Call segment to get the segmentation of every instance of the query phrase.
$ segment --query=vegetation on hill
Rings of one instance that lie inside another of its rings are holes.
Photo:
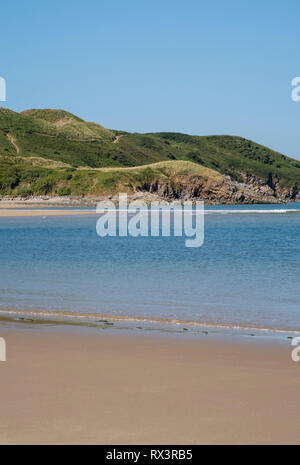
[[[145,185],[155,181],[166,182],[179,175],[184,176],[188,175],[199,176],[204,180],[212,179],[216,180],[221,177],[217,172],[194,163],[185,161],[163,162],[131,168],[102,168],[97,169],[65,167],[53,162],[43,166],[30,158],[0,156],[0,192],[4,195],[24,196],[37,195],[72,195],[76,196],[85,195],[105,195],[123,192],[133,193],[137,190],[142,190]]]
[[[291,188],[300,184],[300,162],[296,160],[240,137],[228,136],[194,136],[177,133],[152,133],[142,134],[106,129],[99,124],[87,122],[63,110],[29,110],[19,113],[6,109],[0,109],[0,195],[54,194],[67,195],[110,193],[123,186],[133,190],[143,184],[145,176],[165,176],[170,177],[183,171],[193,174],[199,169],[198,175],[203,177],[206,169],[206,176],[229,175],[232,180],[243,181],[246,175],[254,176],[272,184],[274,179],[282,188]],[[135,169],[122,169],[131,167]]]

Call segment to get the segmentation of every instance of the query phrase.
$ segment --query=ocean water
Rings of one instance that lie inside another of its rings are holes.
[[[90,215],[0,218],[0,308],[63,314],[70,312],[81,314],[111,315],[145,319],[158,319],[180,320],[224,325],[300,330],[300,203],[284,205],[206,207],[205,222],[205,241],[201,248],[185,248],[185,237],[97,237],[96,224],[99,215]]]

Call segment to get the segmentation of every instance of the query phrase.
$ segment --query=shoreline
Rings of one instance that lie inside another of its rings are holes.
[[[0,209],[0,218],[11,217],[30,217],[53,216],[67,216],[72,215],[70,216],[77,215],[100,215],[94,210],[45,210],[35,209],[37,210],[29,209],[20,210],[16,209]]]
[[[58,311],[43,309],[0,308],[0,324],[27,325],[38,328],[42,326],[48,326],[54,328],[63,327],[89,329],[87,328],[111,330],[110,332],[125,332],[133,334],[145,333],[145,337],[152,333],[160,335],[179,335],[180,337],[191,338],[196,340],[204,334],[213,338],[221,337],[225,340],[234,338],[241,341],[244,339],[256,337],[256,339],[275,342],[279,343],[300,335],[300,329],[294,328],[289,328],[269,327],[247,323],[230,322],[230,323],[160,317],[133,316],[103,313],[83,313],[68,311]]]
[[[118,201],[118,195],[107,195],[105,196],[67,197],[69,196],[59,197],[55,196],[46,198],[34,197],[25,199],[19,198],[12,198],[6,199],[0,197],[0,211],[3,209],[26,208],[41,208],[45,207],[50,208],[77,208],[92,207],[96,208],[99,201]],[[228,202],[222,203],[214,201],[205,200],[205,204],[209,206],[220,206],[247,205],[251,206],[258,205],[273,205],[274,207],[282,205],[286,205],[299,202],[300,199],[281,201],[274,199],[274,202],[254,202],[250,203],[240,202]],[[140,200],[149,204],[153,201],[173,201],[179,199],[162,197],[151,193],[141,191],[134,194],[128,194],[128,202]],[[180,199],[183,200],[190,200],[195,201],[204,199],[192,197],[188,199]]]
[[[1,378],[1,407],[0,444],[241,444],[299,444],[298,421],[300,413],[299,394],[300,384],[299,365],[290,359],[291,345],[267,346],[252,339],[248,344],[235,344],[229,341],[202,340],[192,341],[145,336],[141,337],[116,334],[87,334],[76,329],[56,331],[51,328],[44,330],[24,327],[16,329],[1,326],[0,336],[5,338],[7,347],[7,362],[0,362]]]
[[[39,217],[58,216],[93,215],[100,215],[105,212],[97,212],[96,209],[90,210],[83,210],[78,207],[71,207],[74,209],[63,209],[60,207],[47,207],[50,209],[40,209],[31,206],[31,208],[25,208],[21,209],[10,207],[12,208],[0,208],[0,218],[19,217]],[[285,214],[300,213],[299,209],[282,209],[277,208],[277,209],[238,209],[204,209],[204,215],[219,214],[232,214],[236,213],[241,214]],[[120,212],[117,209],[112,211]],[[202,214],[201,210],[199,213]]]

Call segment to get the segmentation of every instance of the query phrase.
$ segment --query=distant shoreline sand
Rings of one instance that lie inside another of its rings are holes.
[[[28,209],[21,210],[15,209],[0,209],[0,217],[32,217],[49,216],[82,215],[95,215],[97,214],[95,210],[57,210],[59,209],[53,210],[48,210],[36,209],[38,210]]]
[[[299,393],[300,389],[299,365],[291,360],[289,342],[282,346],[264,345],[252,340],[246,344],[236,344],[228,342],[211,340],[185,341],[175,339],[117,335],[98,333],[88,334],[75,329],[54,331],[48,328],[16,328],[1,324],[0,336],[5,338],[7,346],[7,362],[0,362],[1,380],[1,411],[0,444],[206,444],[299,444],[298,424],[300,413]]]

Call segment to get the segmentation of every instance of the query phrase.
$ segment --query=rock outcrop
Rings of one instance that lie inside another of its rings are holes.
[[[244,182],[238,182],[233,180],[228,176],[221,175],[220,179],[208,180],[195,176],[178,176],[171,181],[163,182],[157,181],[144,185],[142,190],[166,199],[181,199],[185,200],[190,199],[200,199],[205,201],[210,204],[247,204],[270,203],[272,204],[285,203],[292,201],[300,200],[300,188],[296,185],[289,189],[280,187],[278,180],[271,180],[265,181],[256,177],[247,175],[244,176]]]
[[[244,182],[239,182],[232,180],[229,176],[221,175],[217,178],[213,179],[206,179],[200,176],[184,175],[178,175],[171,178],[159,178],[145,183],[141,186],[133,193],[128,193],[128,201],[139,199],[149,203],[154,200],[165,200],[169,201],[178,200],[203,200],[207,204],[277,204],[300,200],[300,189],[296,184],[289,189],[281,187],[277,179],[269,179],[265,181],[254,176],[246,175],[243,176]],[[90,206],[95,205],[101,200],[109,199],[114,201],[118,201],[118,194],[106,196],[49,196],[13,197],[8,196],[0,198],[0,206],[4,206],[12,203],[16,205],[25,203],[32,206],[49,204],[53,206],[57,205],[74,206]]]

